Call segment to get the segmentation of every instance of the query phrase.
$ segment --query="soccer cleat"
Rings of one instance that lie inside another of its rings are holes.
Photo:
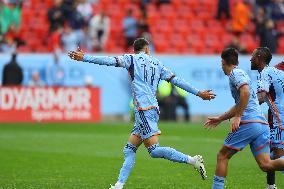
[[[110,185],[110,188],[108,189],[123,189],[123,185],[117,185],[117,184],[114,186]]]
[[[277,188],[276,184],[272,185],[268,185],[267,188],[268,189],[277,189]]]
[[[193,165],[195,169],[199,172],[203,180],[205,180],[207,177],[205,168],[203,158],[201,155],[197,155],[193,157],[195,159],[195,163]]]

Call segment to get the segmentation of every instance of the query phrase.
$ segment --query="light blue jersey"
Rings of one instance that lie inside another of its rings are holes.
[[[235,100],[235,103],[238,104],[240,100],[240,88],[245,85],[248,85],[250,93],[248,104],[244,111],[242,116],[239,129],[235,132],[230,132],[227,136],[224,142],[224,146],[225,146],[234,150],[239,151],[245,148],[250,143],[251,150],[254,156],[256,156],[262,153],[269,153],[269,128],[265,118],[262,113],[257,97],[252,87],[252,83],[247,73],[240,69],[236,67],[231,72],[229,76],[229,83],[232,95]]]
[[[111,66],[122,67],[127,69],[131,80],[131,85],[134,102],[135,108],[138,110],[148,110],[154,108],[158,108],[158,103],[156,97],[156,93],[158,85],[160,80],[164,80],[168,81],[177,86],[191,93],[196,95],[199,91],[195,88],[190,85],[182,79],[178,78],[157,59],[144,53],[143,51],[138,54],[127,54],[120,56],[115,57],[105,56],[96,56],[84,55],[83,61],[103,65]]]
[[[258,78],[258,92],[266,91],[267,95],[265,99],[265,100],[272,112],[273,116],[273,126],[277,126],[283,130],[284,128],[284,72],[276,68],[267,66],[263,69]]]
[[[271,146],[273,147],[280,148],[284,149],[284,114],[284,72],[276,68],[267,66],[263,69],[258,78],[258,92],[266,92],[267,94],[265,98],[265,101],[268,105],[269,106],[273,116],[272,117],[272,125],[270,129],[270,134]]]
[[[250,95],[247,107],[245,109],[241,118],[241,121],[246,122],[266,122],[266,120],[261,110],[258,99],[255,92],[252,87],[252,83],[251,80],[247,74],[247,73],[240,69],[236,67],[231,72],[229,76],[229,81],[231,92],[232,95],[235,100],[235,103],[238,104],[240,100],[240,94],[239,89],[244,85],[249,85]]]

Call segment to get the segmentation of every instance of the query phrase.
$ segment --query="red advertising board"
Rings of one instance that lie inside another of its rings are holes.
[[[0,122],[71,122],[92,122],[101,120],[100,101],[100,88],[80,87],[0,87]]]

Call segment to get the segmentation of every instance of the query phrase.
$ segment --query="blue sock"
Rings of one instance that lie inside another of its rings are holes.
[[[118,181],[119,182],[124,184],[129,176],[130,173],[135,163],[135,158],[137,147],[134,145],[128,142],[125,146],[124,149],[124,162],[119,174]]]
[[[218,176],[214,175],[213,183],[212,188],[213,189],[223,189],[224,187],[225,178],[223,177]]]
[[[172,148],[168,147],[161,147],[160,148],[159,143],[157,143],[147,148],[150,155],[154,158],[162,158],[175,162],[184,163],[188,163],[189,161],[189,160],[188,156]]]

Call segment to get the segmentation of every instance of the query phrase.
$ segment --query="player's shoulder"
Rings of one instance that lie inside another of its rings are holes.
[[[268,66],[266,67],[262,70],[260,74],[261,74],[262,77],[266,77],[270,75],[271,76],[279,73],[281,71],[277,69],[277,68],[269,66]]]
[[[234,68],[231,73],[229,77],[232,79],[235,79],[241,77],[248,77],[247,73],[243,70],[239,68]]]

